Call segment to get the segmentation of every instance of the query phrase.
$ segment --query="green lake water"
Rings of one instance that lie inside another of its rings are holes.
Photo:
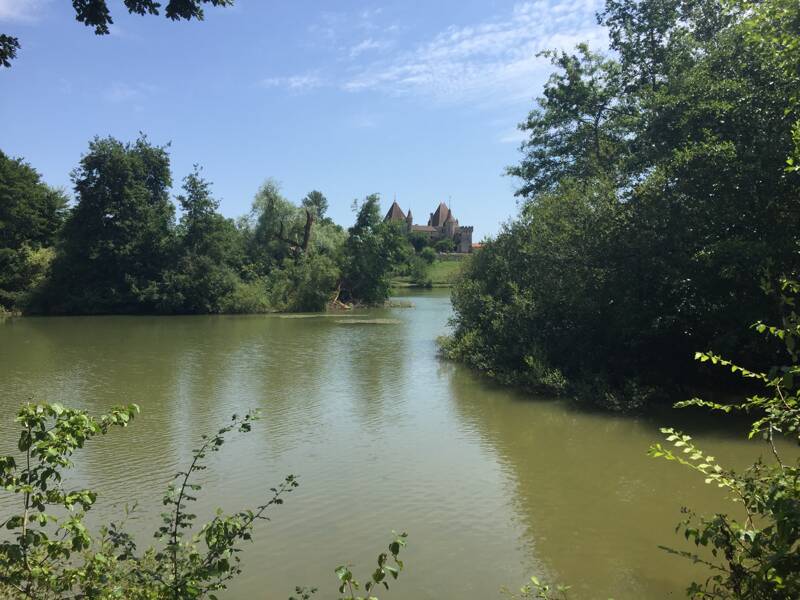
[[[16,441],[12,418],[17,406],[29,397],[102,411],[114,404],[138,402],[143,412],[131,427],[92,442],[80,455],[71,481],[100,490],[94,521],[121,515],[125,503],[139,502],[139,511],[127,524],[147,544],[159,518],[161,493],[202,433],[214,430],[233,413],[259,407],[264,415],[251,434],[232,440],[201,475],[205,487],[198,513],[207,517],[217,505],[227,510],[257,505],[288,472],[300,476],[301,486],[257,528],[254,544],[245,545],[244,572],[221,597],[231,599],[286,599],[298,584],[320,586],[319,598],[335,597],[335,566],[354,562],[357,575],[367,576],[394,529],[409,532],[405,572],[386,598],[495,599],[502,584],[516,588],[532,574],[571,584],[574,599],[680,598],[687,583],[704,572],[658,549],[659,544],[682,546],[674,531],[683,504],[706,510],[725,505],[722,493],[683,468],[646,457],[647,445],[659,439],[658,425],[679,424],[724,462],[742,466],[767,449],[758,443],[742,441],[739,425],[711,428],[676,412],[657,418],[630,418],[577,410],[560,401],[533,398],[489,384],[465,368],[437,359],[435,339],[446,331],[451,309],[447,290],[407,295],[414,307],[363,311],[355,315],[315,317],[255,316],[21,318],[0,321],[0,453],[13,453]],[[0,513],[9,514],[11,499],[0,498]],[[351,321],[381,318],[377,324]]]

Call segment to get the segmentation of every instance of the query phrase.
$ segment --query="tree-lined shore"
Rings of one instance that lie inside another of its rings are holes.
[[[167,147],[153,145],[145,136],[129,144],[110,137],[94,139],[72,175],[75,201],[70,207],[66,193],[46,185],[37,171],[24,161],[0,154],[0,310],[32,314],[168,314],[251,313],[279,311],[319,311],[330,305],[379,304],[388,298],[392,274],[424,266],[401,227],[382,220],[378,194],[373,194],[354,204],[355,222],[347,231],[327,217],[328,199],[314,189],[296,205],[283,196],[277,182],[269,178],[255,194],[250,212],[236,220],[220,215],[218,201],[199,167],[182,179],[181,190],[174,200],[169,197],[173,179]]]

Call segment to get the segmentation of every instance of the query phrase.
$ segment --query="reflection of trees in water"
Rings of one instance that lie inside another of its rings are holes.
[[[699,507],[718,505],[723,495],[679,469],[666,468],[645,455],[650,442],[659,438],[657,429],[651,422],[568,409],[562,402],[530,399],[486,382],[457,366],[450,376],[453,406],[461,419],[489,446],[506,468],[513,484],[514,503],[532,568],[541,560],[547,575],[576,587],[576,595],[595,597],[664,597],[671,593],[679,595],[699,570],[657,549],[658,544],[681,544],[673,534],[682,504]],[[740,453],[744,448],[740,443],[728,441],[725,446],[735,446]]]
[[[405,319],[398,323],[390,322],[368,323],[337,323],[335,347],[331,349],[334,357],[332,377],[347,389],[333,392],[344,392],[358,421],[357,428],[364,432],[377,432],[385,426],[391,426],[391,419],[400,417],[406,390],[414,374],[408,368],[407,338],[409,326]],[[381,318],[392,317],[401,319],[408,315],[397,314],[385,309],[375,309],[369,312],[369,318]]]

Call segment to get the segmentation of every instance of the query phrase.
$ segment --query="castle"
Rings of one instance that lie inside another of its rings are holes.
[[[386,215],[384,221],[405,221],[408,233],[419,233],[425,235],[433,242],[445,239],[450,239],[455,243],[456,252],[463,253],[469,253],[472,249],[472,240],[473,226],[460,226],[450,210],[444,202],[440,203],[435,212],[431,213],[427,225],[419,225],[413,224],[413,218],[410,208],[406,215],[395,200]]]

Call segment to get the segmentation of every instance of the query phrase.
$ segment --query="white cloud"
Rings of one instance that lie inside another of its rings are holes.
[[[582,41],[588,41],[593,47],[602,48],[606,45],[605,31],[595,23],[595,14],[602,0],[537,0],[516,5],[509,15],[468,26],[451,26],[413,49],[363,66],[340,87],[349,91],[376,90],[396,94],[420,95],[445,102],[484,101],[527,101],[540,91],[543,78],[549,70],[548,61],[535,55],[545,49],[567,49]]]
[[[274,77],[263,79],[261,82],[262,87],[278,87],[295,92],[305,92],[322,86],[324,82],[319,76],[312,74],[306,74],[283,77]]]
[[[349,53],[351,58],[355,58],[362,54],[371,50],[382,50],[391,47],[392,42],[388,40],[376,40],[372,38],[368,38],[351,47]]]
[[[0,21],[34,21],[41,13],[42,7],[50,1],[48,0],[0,0]]]

